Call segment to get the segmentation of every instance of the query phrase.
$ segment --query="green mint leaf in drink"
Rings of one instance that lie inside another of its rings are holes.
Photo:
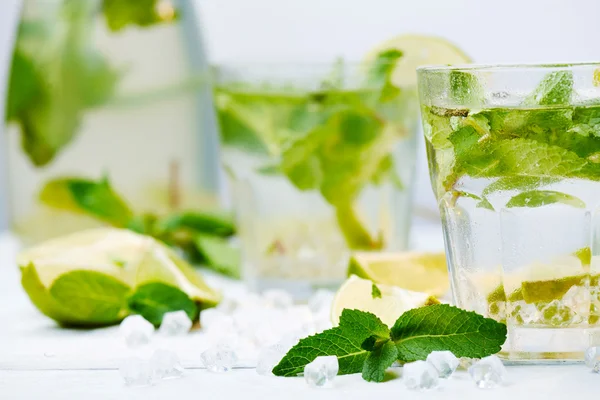
[[[373,283],[372,286],[372,291],[371,289],[372,294],[372,298],[374,299],[379,298],[383,297],[382,296],[381,290],[379,289],[375,283]]]
[[[18,121],[20,116],[36,101],[36,97],[41,96],[43,91],[41,79],[36,69],[34,62],[21,50],[17,47],[13,55],[11,68],[11,72],[8,84],[8,92],[6,100],[6,113],[5,117],[7,121]]]
[[[382,52],[378,55],[369,70],[367,83],[370,85],[381,88],[380,102],[386,102],[392,100],[397,97],[401,90],[392,83],[392,75],[398,61],[404,54],[400,51],[395,49],[391,49]]]
[[[195,243],[198,251],[205,261],[208,267],[224,275],[239,279],[240,278],[241,256],[239,249],[232,247],[228,240],[220,237],[200,234],[196,236]]]
[[[591,247],[587,246],[577,250],[574,254],[581,262],[583,266],[589,266],[591,263],[592,254],[591,253]]]
[[[469,72],[454,70],[449,73],[450,86],[450,96],[452,100],[458,104],[464,105],[468,105],[480,103],[483,99],[483,90],[478,80],[477,76]]]
[[[128,315],[127,298],[131,291],[130,287],[112,276],[100,272],[88,270],[74,270],[63,274],[57,278],[49,289],[49,294],[52,298],[51,304],[56,304],[64,311],[66,319],[60,322],[70,325],[83,326],[99,326],[117,323]]]
[[[175,10],[165,10],[163,15],[160,9],[161,0],[103,0],[102,5],[102,11],[105,17],[108,27],[113,31],[119,31],[131,25],[146,27],[156,24],[172,21],[176,17]]]
[[[40,194],[40,199],[43,204],[59,209],[80,213],[84,213],[117,227],[126,227],[133,217],[133,213],[127,204],[112,188],[107,178],[96,181],[79,178],[59,178],[46,183]]]
[[[362,376],[365,381],[374,382],[382,382],[385,377],[385,372],[392,364],[398,360],[398,350],[395,344],[391,340],[387,340],[376,347],[369,353],[364,363],[362,371]]]
[[[291,349],[272,371],[277,376],[296,376],[302,373],[305,366],[319,356],[337,356],[339,364],[339,374],[350,374],[362,372],[364,363],[370,353],[361,346],[368,338],[373,337],[385,339],[389,339],[389,329],[373,314],[356,310],[345,309],[342,313],[339,326],[301,340],[298,344]]]
[[[534,91],[524,102],[525,105],[566,105],[570,104],[573,91],[573,76],[571,71],[555,71],[546,75]]]
[[[40,27],[32,32],[25,26],[21,26],[15,47],[7,100],[7,120],[18,123],[21,132],[23,149],[34,166],[41,167],[50,163],[75,137],[86,109],[103,104],[108,101],[113,94],[121,74],[109,64],[102,53],[87,38],[88,24],[92,22],[96,11],[93,1],[66,1],[61,3],[56,24],[50,28],[44,20],[32,22]],[[45,51],[49,36],[53,45],[53,51]]]
[[[472,312],[465,311],[458,308],[443,304],[438,304],[407,311],[399,318],[391,329],[391,338],[397,347],[399,360],[406,362],[426,359],[427,355],[433,351],[441,351],[448,350],[458,357],[480,358],[499,352],[506,339],[507,331],[506,325],[500,323]]]
[[[551,204],[559,203],[579,208],[585,208],[585,203],[580,199],[572,195],[560,192],[547,190],[535,190],[531,191],[526,191],[512,197],[506,204],[506,208],[521,207],[530,207],[532,208],[539,207]]]
[[[557,181],[557,179],[534,176],[529,176],[514,175],[502,177],[485,187],[482,193],[485,196],[500,191],[509,191],[518,190],[523,191],[536,189],[540,187],[548,185]]]
[[[199,310],[195,302],[185,293],[176,287],[162,283],[156,282],[152,282],[137,287],[135,291],[127,300],[128,308],[134,313],[141,315],[155,326],[159,326],[162,322],[164,314],[170,312],[184,310],[192,322],[197,319]]]

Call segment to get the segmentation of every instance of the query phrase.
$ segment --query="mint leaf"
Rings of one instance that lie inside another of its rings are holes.
[[[84,213],[118,227],[126,227],[129,223],[133,215],[129,207],[126,203],[112,188],[107,178],[102,179],[98,182],[80,178],[60,178],[50,181],[45,185],[40,194],[40,199],[43,204],[56,208],[75,212]]]
[[[462,106],[469,105],[475,105],[480,104],[483,100],[483,90],[477,78],[474,74],[464,71],[452,70],[449,75],[450,85],[450,98],[457,104]]]
[[[381,298],[382,296],[382,294],[380,290],[374,282],[372,285],[372,297],[373,299],[377,298]]]
[[[582,265],[590,265],[592,256],[591,250],[592,249],[588,246],[581,248],[572,254],[574,255],[581,261]]]
[[[449,136],[454,130],[451,125],[451,119],[448,117],[438,115],[429,108],[425,107],[422,112],[424,134],[426,138],[437,151],[443,149],[453,146],[449,140]]]
[[[508,191],[517,190],[521,191],[534,189],[543,186],[548,185],[557,181],[557,178],[547,178],[534,176],[510,175],[508,176],[502,177],[490,184],[482,191],[482,195],[485,196],[500,191]]]
[[[389,338],[389,329],[373,314],[355,310],[346,309],[342,313],[339,326],[301,340],[297,345],[293,347],[272,371],[277,376],[295,376],[302,373],[305,366],[319,356],[337,356],[339,364],[339,374],[349,374],[362,372],[364,363],[369,352],[363,349],[362,345],[365,340],[373,336],[384,338]]]
[[[490,202],[485,197],[481,197],[471,193],[462,191],[454,191],[455,196],[460,197],[465,197],[473,199],[478,201],[476,207],[481,208],[485,208],[494,211],[494,209]]]
[[[367,381],[382,382],[385,376],[385,372],[398,358],[398,350],[394,342],[388,340],[370,352],[365,361],[363,366],[362,375],[363,379]]]
[[[566,105],[570,104],[573,88],[573,76],[571,71],[556,71],[547,74],[534,91],[524,102],[525,105]]]
[[[91,270],[75,270],[61,275],[55,280],[49,290],[50,296],[60,305],[60,309],[68,310],[67,322],[73,325],[86,326],[98,326],[117,323],[127,315],[127,297],[130,292],[129,286],[109,275]]]
[[[87,31],[96,11],[92,3],[85,1],[63,1],[56,13],[58,20],[52,20],[60,29],[49,28],[44,20],[34,20],[33,25],[40,25],[38,33],[32,35],[22,24],[16,42],[7,101],[7,119],[19,124],[21,131],[23,149],[35,167],[44,166],[51,162],[61,150],[71,142],[76,135],[84,112],[88,108],[102,104],[111,97],[121,74],[112,68],[102,54],[92,43]],[[48,52],[48,43],[53,44]]]
[[[236,233],[233,214],[229,213],[214,211],[204,211],[188,210],[171,215],[161,220],[157,228],[163,232],[171,232],[183,228],[190,229],[198,233],[204,233],[217,236],[227,237]]]
[[[396,98],[400,91],[392,82],[392,78],[394,70],[398,61],[404,54],[400,51],[395,49],[391,49],[379,53],[368,72],[368,80],[367,84],[372,86],[381,87],[381,95],[379,100],[382,102],[386,102]]]
[[[26,56],[24,52],[18,48],[16,48],[13,55],[6,102],[6,113],[5,117],[7,121],[17,120],[28,107],[35,102],[36,97],[41,96],[42,87],[42,83],[32,60]]]
[[[225,275],[240,279],[240,272],[241,258],[240,251],[229,244],[227,239],[220,238],[215,236],[203,235],[198,235],[194,241],[199,252],[204,258],[209,267]]]
[[[399,318],[391,329],[391,337],[397,346],[399,360],[406,362],[426,359],[427,355],[433,351],[449,350],[457,357],[481,358],[499,352],[506,339],[507,329],[505,325],[472,312],[465,311],[458,308],[443,304],[438,304],[407,311]]]
[[[540,190],[529,191],[520,193],[509,200],[506,205],[507,208],[520,207],[539,207],[550,204],[560,203],[578,208],[585,208],[585,203],[580,199],[572,195],[556,191]]]
[[[539,142],[535,140],[521,138],[497,140],[484,139],[471,127],[463,127],[451,134],[450,139],[455,149],[455,163],[452,177],[456,177],[466,173],[472,177],[480,178],[487,177],[504,177],[510,175],[531,175],[552,178],[557,176],[562,177],[588,176],[594,173],[585,169],[588,165],[588,161],[581,158],[576,154],[561,147]],[[451,185],[454,182],[447,182]]]
[[[134,25],[143,27],[147,27],[159,23],[171,21],[175,16],[165,18],[160,15],[158,9],[160,0],[103,0],[102,8],[108,27],[113,31],[118,31],[130,25]]]
[[[156,326],[161,325],[164,313],[183,310],[193,322],[197,319],[199,310],[195,302],[188,297],[188,295],[176,287],[161,283],[153,282],[142,285],[136,288],[135,292],[129,297],[127,301],[129,309],[133,312],[141,315],[147,320]]]

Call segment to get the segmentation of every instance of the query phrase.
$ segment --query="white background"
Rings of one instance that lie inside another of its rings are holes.
[[[600,60],[600,0],[324,0],[181,0],[199,3],[206,45],[212,62],[235,61],[327,61],[339,56],[352,60],[360,59],[365,52],[380,41],[401,33],[425,33],[443,36],[454,42],[479,62],[567,62]],[[4,82],[4,78],[10,50],[17,0],[2,0],[0,7],[0,82]],[[435,205],[427,177],[424,157],[422,152],[418,171],[417,203],[435,210]],[[0,158],[0,211],[3,205],[3,159]],[[0,84],[0,99],[5,89]],[[0,134],[0,156],[3,149]],[[0,212],[0,228],[4,218]]]

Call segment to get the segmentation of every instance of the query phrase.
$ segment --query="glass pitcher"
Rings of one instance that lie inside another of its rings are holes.
[[[29,243],[105,223],[123,227],[131,213],[161,213],[178,209],[213,205],[216,182],[216,163],[207,124],[205,105],[210,98],[205,86],[206,75],[193,1],[53,0],[25,0],[15,45],[7,96],[6,119],[8,124],[6,164],[8,168],[10,217],[13,230]],[[103,192],[117,194],[123,200],[117,211],[100,204]]]

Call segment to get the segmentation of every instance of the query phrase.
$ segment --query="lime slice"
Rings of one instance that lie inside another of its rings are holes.
[[[550,302],[553,300],[560,300],[568,292],[571,287],[578,285],[585,285],[589,275],[585,274],[583,275],[565,277],[552,280],[538,281],[523,281],[521,290],[523,297],[526,303],[546,302]]]
[[[125,301],[127,297],[137,286],[150,282],[162,282],[179,288],[204,308],[217,304],[220,298],[218,293],[209,287],[195,270],[166,246],[152,238],[121,229],[103,228],[76,233],[49,241],[18,254],[17,260],[22,272],[22,285],[32,301],[41,312],[63,324],[78,325],[104,325],[120,321],[127,313]]]
[[[472,59],[456,46],[445,39],[433,36],[413,35],[400,35],[381,43],[369,52],[366,58],[366,62],[373,61],[383,51],[394,49],[402,51],[403,55],[399,60],[392,76],[392,81],[397,87],[411,86],[415,86],[417,81],[416,68],[423,65],[454,64],[463,64],[472,62]]]
[[[406,311],[429,304],[435,304],[439,302],[427,293],[415,292],[388,285],[379,284],[375,285],[371,280],[365,279],[352,275],[349,279],[345,281],[337,292],[332,303],[331,318],[333,324],[337,326],[340,317],[344,309],[356,309],[372,313],[379,317],[385,324],[391,327],[402,314]]]
[[[444,295],[449,289],[449,281],[445,255],[441,253],[418,253],[414,252],[402,253],[371,253],[365,252],[354,254],[350,261],[348,269],[348,275],[355,275],[365,279],[369,279],[378,284],[390,285],[414,291],[423,292],[438,296]]]

